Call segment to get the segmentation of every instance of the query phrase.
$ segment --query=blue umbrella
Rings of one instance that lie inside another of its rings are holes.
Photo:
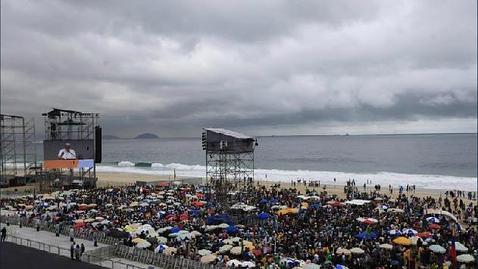
[[[226,227],[226,232],[229,234],[235,234],[239,232],[239,230],[236,226],[232,225],[230,226],[227,228]]]
[[[262,220],[266,220],[266,219],[270,218],[270,214],[266,213],[267,212],[263,212],[259,214],[258,213],[257,217]]]
[[[259,201],[259,204],[267,204],[269,201],[267,199],[263,198]]]
[[[211,225],[217,225],[222,223],[226,223],[232,226],[233,222],[229,215],[225,214],[219,214],[217,215],[207,217],[206,222],[206,224]]]
[[[176,233],[180,231],[180,228],[176,227],[174,227],[170,229],[170,233]]]
[[[199,210],[195,209],[191,209],[189,212],[189,214],[193,217],[199,216],[200,212]]]
[[[313,204],[309,207],[311,208],[314,209],[318,209],[321,208],[321,205],[316,203],[317,204]]]
[[[355,237],[361,240],[373,240],[377,238],[377,236],[375,232],[370,232],[364,231],[355,235]]]

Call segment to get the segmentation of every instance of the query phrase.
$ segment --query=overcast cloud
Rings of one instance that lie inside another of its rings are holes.
[[[146,131],[158,133],[163,136],[197,136],[201,127],[224,127],[256,135],[279,134],[391,133],[412,132],[476,132],[477,105],[477,2],[468,0],[431,1],[340,1],[246,1],[41,1],[1,0],[1,112],[33,116],[41,123],[40,114],[52,107],[101,112],[105,133],[128,137]]]

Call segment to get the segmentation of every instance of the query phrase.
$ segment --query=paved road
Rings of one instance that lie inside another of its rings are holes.
[[[0,245],[0,268],[31,269],[35,268],[42,269],[62,268],[75,269],[105,269],[102,267],[69,259],[69,258],[27,247],[8,242],[2,242]]]

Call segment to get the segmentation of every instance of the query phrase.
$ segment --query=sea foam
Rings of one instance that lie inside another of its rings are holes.
[[[354,179],[359,188],[368,180],[372,180],[372,185],[379,184],[384,188],[390,184],[395,187],[399,186],[414,185],[418,188],[431,189],[476,191],[477,185],[477,177],[462,177],[441,175],[411,174],[386,172],[370,173],[358,173],[327,171],[299,170],[259,169],[255,169],[255,179],[260,180],[289,182],[293,180],[303,179],[308,180],[320,180],[321,184],[334,184],[334,177],[336,180],[336,184],[344,184],[350,179]],[[136,163],[128,161],[122,161],[115,165],[101,165],[97,166],[97,171],[102,172],[112,172],[131,173],[166,176],[172,175],[174,170],[179,177],[205,177],[206,167],[198,164],[192,165],[176,163],[165,164],[159,163]]]

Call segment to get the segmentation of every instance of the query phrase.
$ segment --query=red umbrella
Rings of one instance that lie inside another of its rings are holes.
[[[327,202],[327,204],[331,205],[332,206],[339,207],[344,205],[343,203],[339,201],[334,200],[332,201]]]
[[[186,212],[182,214],[179,216],[180,221],[185,221],[189,219],[188,213]]]
[[[261,256],[262,255],[262,251],[259,249],[255,249],[251,252],[256,256]]]
[[[429,228],[434,230],[439,229],[440,229],[440,225],[433,223],[434,224],[430,224],[429,227]]]
[[[196,207],[200,207],[204,206],[204,202],[199,201],[196,201],[192,202],[192,205]]]
[[[77,222],[79,223],[76,223],[73,225],[74,229],[78,229],[82,228],[86,226],[86,223],[82,222]]]
[[[361,223],[363,223],[367,225],[370,225],[375,223],[377,223],[368,219],[366,219],[366,220]]]
[[[176,220],[174,219],[176,219],[176,215],[172,214],[168,215],[165,217],[168,221]]]
[[[417,236],[421,238],[429,238],[433,235],[429,232],[420,232],[422,233],[418,233]]]

